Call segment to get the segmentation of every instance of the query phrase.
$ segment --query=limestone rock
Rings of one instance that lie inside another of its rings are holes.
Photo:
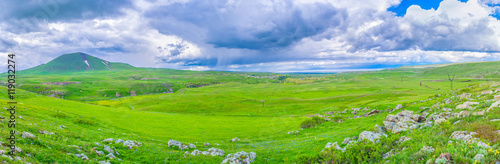
[[[228,163],[231,164],[249,164],[255,161],[256,155],[257,154],[253,152],[247,153],[243,151],[232,154],[230,154],[226,156],[224,160],[223,159],[222,164]]]
[[[359,137],[358,141],[360,141],[365,140],[363,139],[369,140],[373,142],[375,142],[375,140],[377,140],[383,135],[387,136],[386,134],[374,133],[376,132],[368,131],[363,131],[363,132],[359,134]]]
[[[32,134],[28,132],[22,132],[22,138],[34,138],[36,137]]]

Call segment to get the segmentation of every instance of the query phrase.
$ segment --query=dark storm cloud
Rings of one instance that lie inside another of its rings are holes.
[[[173,19],[180,22],[187,22],[208,31],[202,41],[216,47],[244,49],[258,49],[281,48],[286,47],[304,38],[316,35],[323,32],[327,29],[341,25],[346,17],[346,11],[335,7],[330,4],[324,3],[317,3],[295,6],[292,2],[288,1],[281,3],[274,3],[269,6],[263,4],[258,1],[244,1],[233,4],[227,4],[227,1],[193,1],[185,3],[178,3],[167,6],[163,6],[153,9],[146,14],[147,17],[154,18],[151,23],[155,27],[166,33],[174,32],[178,30],[171,21],[163,21]]]
[[[82,0],[78,1],[66,0],[18,0],[14,1],[7,1],[2,2],[2,15],[6,18],[24,19],[27,18],[38,18],[50,20],[61,20],[70,21],[74,19],[91,19],[97,17],[119,15],[123,13],[120,10],[124,7],[132,7],[132,3],[128,0]]]
[[[79,1],[69,0],[17,0],[15,1],[2,1],[0,8],[0,19],[8,23],[4,25],[6,30],[13,32],[20,33],[36,31],[43,31],[44,26],[44,22],[52,22],[56,21],[63,22],[73,22],[82,20],[93,19],[99,17],[108,17],[119,16],[123,14],[122,9],[125,8],[132,8],[133,6],[130,0],[83,0]]]

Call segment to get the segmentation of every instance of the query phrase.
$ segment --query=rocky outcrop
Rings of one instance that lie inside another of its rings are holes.
[[[486,95],[493,94],[493,91],[489,90],[485,91],[484,91],[480,94],[482,95]]]
[[[22,138],[34,138],[36,137],[32,134],[28,132],[22,132]]]
[[[129,147],[127,148],[130,149],[136,148],[142,146],[142,143],[136,141],[128,140],[123,142],[123,146]]]
[[[363,131],[363,132],[359,134],[358,142],[367,139],[365,140],[369,140],[373,142],[374,142],[380,138],[382,136],[387,136],[386,134],[378,133],[370,131]]]
[[[342,152],[346,150],[344,149],[342,149],[337,142],[331,143],[332,142],[328,142],[325,146],[325,149],[332,149],[341,150]]]
[[[237,137],[236,137],[232,139],[231,138],[231,142],[239,142],[241,140]]]
[[[186,154],[190,154],[194,156],[198,155],[202,155],[219,156],[223,156],[225,153],[225,151],[221,149],[213,148],[211,148],[206,151],[200,151],[196,149],[194,150],[190,153],[187,151],[186,150]]]
[[[477,102],[472,102],[468,101],[464,103],[457,106],[456,105],[456,109],[476,109],[470,106],[475,105],[480,104]]]
[[[223,161],[222,160],[222,164],[228,163],[231,164],[249,164],[255,161],[256,155],[257,154],[253,152],[247,153],[243,151],[227,155]]]
[[[391,114],[387,116],[385,121],[383,121],[385,128],[392,131],[392,133],[399,133],[405,131],[409,129],[416,129],[420,123],[422,123],[427,120],[424,116],[418,115],[414,115],[414,112],[412,111],[403,110],[403,111],[397,114],[398,115],[393,115]]]
[[[455,133],[454,131],[450,137],[451,139],[460,140],[465,142],[470,141],[476,141],[477,139],[478,138],[474,138],[473,135],[477,134],[475,132],[471,132],[469,133],[466,131],[455,131]]]
[[[168,147],[176,147],[181,150],[188,149],[189,149],[189,147],[185,145],[178,141],[174,140],[169,140],[168,143]]]

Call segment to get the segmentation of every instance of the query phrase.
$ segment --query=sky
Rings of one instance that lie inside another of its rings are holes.
[[[176,69],[275,72],[279,73],[294,72],[335,72],[390,68],[406,65],[411,65],[500,60],[500,0],[301,0],[109,0],[91,0],[81,1],[59,0],[27,0],[5,1],[0,2],[0,59],[6,60],[7,53],[17,53],[18,69],[25,69],[46,63],[64,53],[83,52],[113,62],[123,62],[139,67],[171,68]],[[6,62],[0,62],[0,66],[6,70]]]

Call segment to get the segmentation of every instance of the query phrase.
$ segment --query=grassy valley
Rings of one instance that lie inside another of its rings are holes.
[[[376,71],[329,74],[286,74],[212,71],[190,71],[166,69],[138,68],[122,63],[114,63],[79,53],[64,55],[44,65],[18,72],[16,97],[18,113],[16,128],[17,146],[22,149],[18,154],[18,159],[4,155],[0,159],[6,163],[214,163],[220,163],[236,152],[256,153],[256,157],[240,156],[254,163],[439,163],[443,161],[455,163],[494,163],[500,161],[500,135],[499,131],[500,107],[494,107],[500,93],[500,72],[499,62],[461,63],[445,65],[418,67],[405,67]],[[1,142],[8,143],[4,136],[8,136],[8,111],[4,110],[0,131]],[[450,136],[458,131],[476,132],[467,142]],[[196,150],[209,152],[216,149],[224,150],[224,155],[197,154]],[[391,123],[407,126],[405,130],[397,131]],[[451,90],[448,74],[456,76]],[[8,99],[4,95],[0,100],[6,109]],[[2,86],[1,94],[7,95],[7,88]],[[118,138],[133,143],[130,147]],[[361,135],[374,132],[372,138]],[[7,151],[6,143],[0,149]],[[411,117],[404,114],[412,111]],[[171,140],[182,142],[182,146]],[[191,144],[197,147],[183,147]],[[348,138],[353,141],[343,143]],[[465,108],[457,107],[465,104]],[[482,158],[476,156],[482,154]]]

